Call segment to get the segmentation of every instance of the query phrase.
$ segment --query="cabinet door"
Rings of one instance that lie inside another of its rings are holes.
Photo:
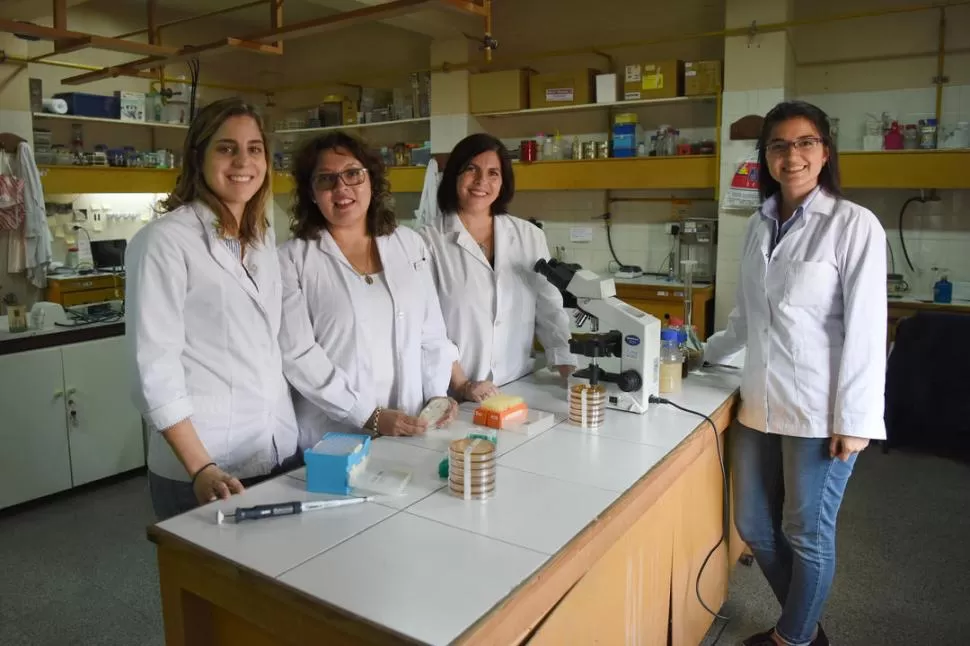
[[[123,336],[62,347],[68,414],[68,435],[70,444],[73,479],[75,486],[144,466],[144,444],[140,416],[131,401],[131,377],[129,363],[126,359],[127,348]]]
[[[72,483],[65,412],[63,374],[60,348],[50,348],[0,356],[0,509],[71,488]]]

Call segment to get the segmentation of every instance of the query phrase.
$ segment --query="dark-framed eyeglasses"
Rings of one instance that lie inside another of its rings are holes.
[[[765,147],[767,153],[774,155],[782,155],[786,154],[791,150],[798,152],[810,152],[823,143],[822,137],[804,137],[792,141],[780,140],[769,141]]]
[[[355,167],[346,169],[336,173],[321,173],[314,176],[311,181],[315,191],[326,191],[335,189],[339,181],[342,181],[346,187],[355,186],[363,184],[367,176],[367,169],[362,167]]]

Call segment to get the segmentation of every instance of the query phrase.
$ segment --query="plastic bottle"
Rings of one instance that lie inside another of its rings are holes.
[[[537,145],[536,153],[536,157],[535,161],[541,161],[546,159],[545,154],[546,135],[543,133],[537,133],[536,137]]]
[[[660,368],[659,390],[661,394],[678,393],[682,388],[684,356],[680,348],[678,338],[678,330],[674,328],[666,328],[661,331]]]
[[[944,273],[934,285],[933,290],[933,299],[935,303],[948,304],[952,302],[952,284],[948,279],[946,274]]]

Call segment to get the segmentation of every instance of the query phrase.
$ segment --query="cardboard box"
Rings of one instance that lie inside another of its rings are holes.
[[[684,62],[679,60],[664,61],[629,65],[625,66],[624,85],[624,100],[634,100],[664,98],[671,98],[683,95],[684,77]]]
[[[691,96],[715,94],[721,91],[722,85],[722,62],[718,60],[708,60],[704,61],[690,61],[685,63],[685,96]]]
[[[584,69],[572,72],[541,74],[534,75],[530,81],[530,108],[540,108],[587,104],[593,102],[595,82],[597,71],[592,69]]]
[[[119,119],[123,121],[137,121],[144,122],[146,119],[146,97],[144,93],[138,92],[116,91],[114,96],[118,99],[119,107]]]
[[[596,103],[612,103],[619,100],[618,79],[617,74],[601,74],[596,76],[595,80],[596,88]]]
[[[474,74],[469,76],[469,90],[470,114],[480,113],[521,110],[529,107],[529,71],[521,69]]]

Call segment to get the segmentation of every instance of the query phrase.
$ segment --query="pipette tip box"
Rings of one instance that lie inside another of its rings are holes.
[[[304,450],[304,458],[306,466],[306,487],[308,492],[347,495],[353,493],[351,482],[355,473],[366,468],[372,438],[363,434],[326,433],[312,448]]]

